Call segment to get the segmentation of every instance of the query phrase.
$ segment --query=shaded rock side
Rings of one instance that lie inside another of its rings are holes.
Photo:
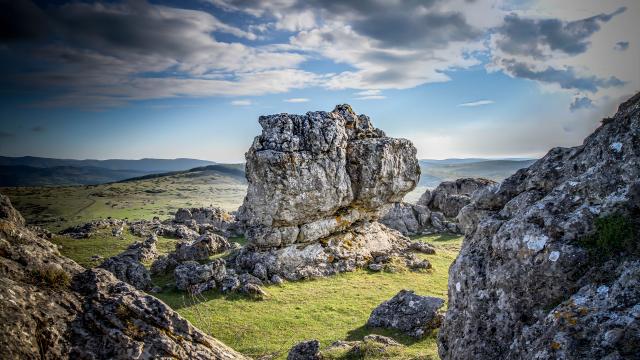
[[[638,247],[638,221],[640,213],[640,93],[620,106],[614,117],[608,119],[578,147],[553,149],[529,168],[520,170],[498,186],[491,186],[474,194],[472,203],[462,209],[458,217],[467,233],[459,255],[449,270],[449,305],[444,324],[439,334],[439,354],[444,359],[637,359],[639,354],[640,302]],[[594,248],[586,245],[593,236],[607,239]],[[606,232],[612,225],[615,230]]]
[[[242,355],[197,329],[158,299],[145,294],[118,280],[109,272],[103,269],[86,270],[73,261],[60,255],[55,245],[25,228],[20,216],[11,206],[8,198],[0,194],[0,337],[0,357],[10,359],[46,358],[51,359],[121,359],[144,358],[215,359],[245,359]]]
[[[310,112],[305,115],[280,114],[260,117],[259,121],[263,129],[246,154],[248,191],[238,216],[247,224],[246,237],[253,248],[266,248],[284,247],[296,243],[313,243],[335,233],[346,231],[355,223],[377,220],[381,206],[399,201],[416,186],[420,173],[415,148],[409,140],[389,138],[380,130],[374,127],[367,116],[355,114],[348,105],[339,105],[331,112]]]
[[[380,220],[384,224],[399,231],[405,235],[413,235],[448,232],[458,234],[461,230],[457,223],[456,218],[460,210],[471,202],[473,193],[486,187],[496,185],[493,181],[481,178],[462,178],[454,181],[445,181],[432,190],[426,190],[416,204],[401,202],[393,204]]]

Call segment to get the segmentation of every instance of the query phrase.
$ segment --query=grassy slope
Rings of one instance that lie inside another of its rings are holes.
[[[147,219],[157,216],[163,219],[168,217],[180,207],[219,206],[229,211],[235,210],[240,206],[246,190],[246,185],[231,177],[210,170],[131,182],[86,186],[0,188],[0,192],[9,196],[15,207],[32,223],[42,225],[53,231],[57,231],[69,226],[100,218],[112,217],[116,218]]]

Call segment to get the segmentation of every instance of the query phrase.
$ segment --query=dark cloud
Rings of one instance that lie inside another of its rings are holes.
[[[570,67],[563,69],[557,69],[549,67],[543,70],[537,70],[524,63],[518,62],[514,60],[503,60],[502,64],[506,72],[513,76],[547,83],[556,84],[565,89],[571,89],[596,93],[599,88],[617,87],[624,85],[624,82],[613,76],[607,79],[599,78],[595,76],[580,76]]]
[[[593,103],[591,99],[587,97],[576,97],[570,105],[570,109],[572,112],[581,109],[593,108]]]
[[[277,16],[310,10],[326,19],[337,19],[349,24],[359,34],[379,41],[381,46],[389,48],[439,48],[446,47],[451,41],[465,41],[478,38],[482,32],[468,24],[464,16],[459,12],[442,12],[433,7],[443,0],[406,0],[390,1],[368,0],[301,0],[293,3],[283,2],[274,4],[270,2],[250,0],[212,0],[223,8],[238,11],[243,11],[255,15],[263,15],[269,12]]]
[[[503,26],[497,30],[502,36],[497,43],[498,48],[509,54],[531,56],[535,58],[543,58],[547,56],[544,51],[548,48],[555,51],[560,51],[570,55],[575,55],[585,52],[589,45],[589,37],[600,29],[600,23],[607,22],[620,13],[627,10],[623,7],[610,14],[602,14],[579,20],[568,22],[557,19],[545,19],[541,20],[522,18],[515,14],[511,14],[505,17]]]
[[[46,128],[40,125],[39,125],[32,127],[30,130],[33,132],[39,133],[47,131],[46,130]]]
[[[620,41],[616,43],[614,47],[614,50],[620,51],[624,51],[628,49],[629,47],[629,42],[627,41]]]
[[[0,131],[0,138],[12,138],[16,135],[15,134],[8,132],[4,131]]]

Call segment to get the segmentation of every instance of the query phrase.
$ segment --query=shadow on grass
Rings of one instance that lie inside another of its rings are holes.
[[[425,339],[418,339],[408,336],[397,331],[388,329],[371,327],[364,325],[359,327],[352,330],[348,331],[347,336],[344,340],[351,341],[361,341],[367,335],[374,334],[389,337],[395,340],[401,344],[407,346],[414,344]],[[428,335],[433,337],[433,334]]]

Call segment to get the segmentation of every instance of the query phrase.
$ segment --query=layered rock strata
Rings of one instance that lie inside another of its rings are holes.
[[[332,273],[365,263],[372,255],[396,250],[406,246],[406,238],[376,222],[384,206],[398,201],[417,184],[420,173],[414,146],[407,140],[386,137],[383,131],[374,127],[367,116],[355,114],[349,105],[339,105],[331,112],[310,112],[305,115],[280,114],[260,117],[259,121],[263,129],[261,135],[257,136],[247,154],[246,174],[248,182],[248,191],[238,216],[247,226],[246,235],[249,245],[238,257],[238,264],[255,266],[260,261],[267,270],[267,276],[284,274],[289,278],[299,278]]]

